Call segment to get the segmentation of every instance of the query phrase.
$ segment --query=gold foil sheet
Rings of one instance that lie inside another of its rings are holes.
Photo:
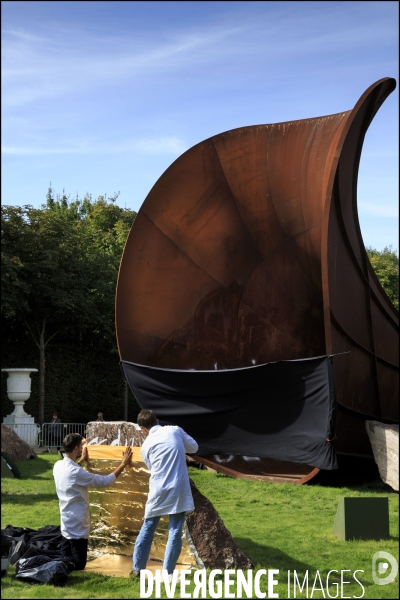
[[[89,571],[110,576],[121,577],[128,577],[132,569],[132,558],[127,556],[106,554],[88,562],[85,568],[85,572]],[[154,577],[157,571],[162,571],[162,563],[158,561],[153,561],[149,560],[146,565],[146,569],[152,572]],[[182,565],[178,563],[175,568],[179,573],[183,569],[187,570],[193,568],[186,565]]]
[[[118,477],[115,484],[105,488],[89,488],[89,498],[92,521],[91,533],[89,539],[89,556],[93,558],[106,553],[111,554],[132,555],[134,544],[144,519],[144,511],[148,493],[150,473],[145,464],[140,459],[140,448],[133,448],[134,454],[134,460]],[[114,471],[120,462],[122,453],[126,447],[116,446],[96,446],[88,445],[89,459],[87,470],[95,474],[107,475]],[[168,516],[161,518],[155,533],[149,559],[163,561],[168,535]],[[195,558],[184,535],[182,549],[178,563],[197,567]]]

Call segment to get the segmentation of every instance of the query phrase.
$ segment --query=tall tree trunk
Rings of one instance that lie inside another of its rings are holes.
[[[46,346],[45,341],[45,320],[44,320],[39,339],[39,351],[40,355],[39,362],[39,417],[40,425],[42,426],[44,422],[44,416],[45,394],[45,350]]]
[[[126,380],[125,379],[124,386],[123,398],[124,400],[124,420],[127,421],[128,421],[128,384]]]
[[[39,349],[39,420],[41,427],[44,422],[45,391],[45,350],[48,343],[59,332],[56,332],[50,336],[47,340],[45,340],[46,324],[46,317],[44,317],[41,328],[36,324],[37,335],[36,336],[29,325],[25,320],[25,323],[36,345]]]

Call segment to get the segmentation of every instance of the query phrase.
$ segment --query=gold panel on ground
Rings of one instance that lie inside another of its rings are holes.
[[[139,448],[133,448],[134,456],[131,465],[122,472],[115,484],[105,488],[89,488],[89,499],[92,518],[92,526],[89,541],[89,557],[94,558],[106,554],[132,556],[134,544],[143,522],[145,504],[147,499],[150,473],[146,466],[141,459]],[[100,446],[88,445],[89,456],[88,471],[98,474],[105,475],[114,471],[120,460],[125,447],[121,446]],[[150,553],[150,560],[163,560],[168,536],[168,517],[162,517],[156,531]],[[178,563],[195,567],[196,561],[184,536],[182,548]]]
[[[85,571],[93,572],[110,576],[121,577],[128,577],[132,569],[132,558],[127,556],[105,554],[91,561],[86,566]],[[149,560],[146,565],[146,569],[151,571],[154,575],[156,570],[162,570],[162,563],[158,561]],[[179,572],[184,569],[189,569],[188,565],[177,564],[175,569]]]

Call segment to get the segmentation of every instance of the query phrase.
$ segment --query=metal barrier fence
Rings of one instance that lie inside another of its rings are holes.
[[[39,446],[54,447],[61,447],[63,440],[68,433],[78,433],[84,437],[86,434],[86,423],[44,423],[42,427],[41,434],[39,441]]]

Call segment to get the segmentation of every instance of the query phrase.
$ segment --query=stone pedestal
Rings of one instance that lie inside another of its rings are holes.
[[[37,446],[38,440],[39,426],[34,423],[34,418],[24,411],[24,403],[29,399],[31,390],[31,384],[30,373],[39,371],[37,369],[31,368],[10,368],[1,370],[8,373],[7,386],[7,394],[9,398],[14,404],[14,411],[9,415],[3,418],[3,423],[13,430],[23,440],[31,446]]]
[[[31,447],[38,447],[38,434],[40,430],[39,426],[34,423],[34,417],[28,417],[25,419],[14,419],[10,416],[4,417],[3,422],[8,427],[14,431],[17,435]]]

